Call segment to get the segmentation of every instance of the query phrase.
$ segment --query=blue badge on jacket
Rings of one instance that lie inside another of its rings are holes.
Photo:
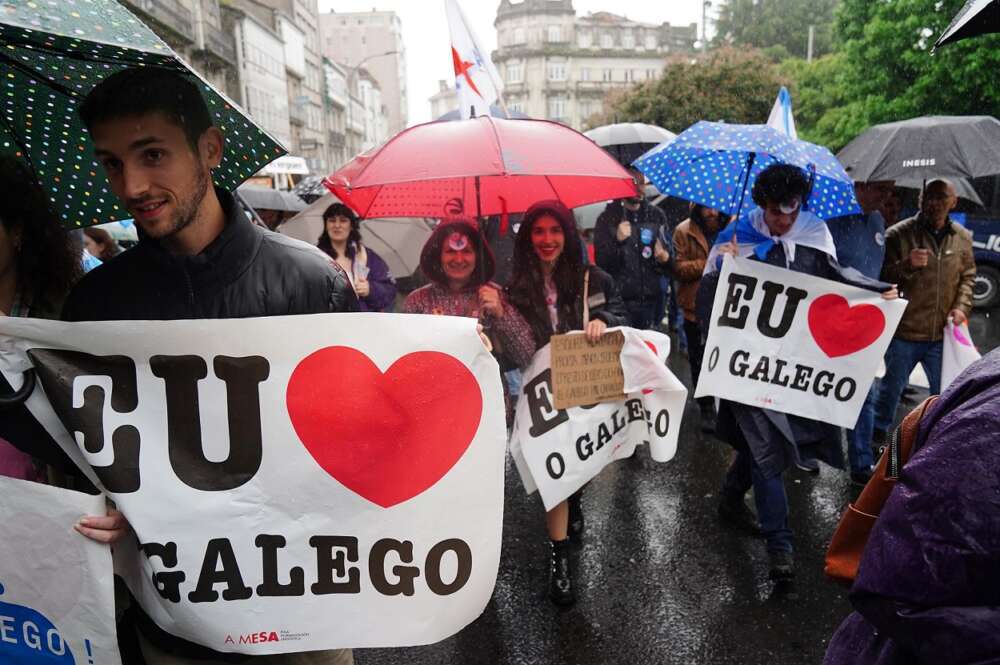
[[[653,242],[654,234],[654,230],[651,228],[642,228],[640,234],[641,241],[643,245],[651,245]]]

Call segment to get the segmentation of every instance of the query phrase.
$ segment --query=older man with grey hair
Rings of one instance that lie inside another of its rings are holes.
[[[920,196],[920,213],[892,227],[886,232],[886,254],[881,279],[897,284],[902,296],[910,300],[886,356],[886,375],[882,381],[875,419],[875,442],[881,442],[893,424],[899,400],[911,372],[919,362],[929,378],[931,395],[940,393],[943,330],[949,318],[956,324],[964,324],[971,310],[973,285],[976,273],[971,233],[950,219],[949,214],[958,202],[953,184],[938,178],[928,183]]]

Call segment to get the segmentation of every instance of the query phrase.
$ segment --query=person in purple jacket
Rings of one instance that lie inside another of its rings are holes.
[[[967,368],[929,409],[920,425],[913,455],[906,464],[870,535],[850,597],[856,611],[848,616],[832,638],[823,665],[994,665],[1000,663],[1000,445],[1000,348]]]
[[[316,245],[343,268],[350,278],[359,301],[359,312],[385,312],[393,310],[397,288],[385,262],[377,253],[361,244],[360,219],[343,203],[333,203],[323,213],[324,229]]]

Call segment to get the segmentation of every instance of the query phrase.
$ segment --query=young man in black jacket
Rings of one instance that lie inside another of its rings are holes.
[[[597,220],[594,233],[596,264],[613,277],[628,312],[628,326],[639,329],[650,329],[660,324],[664,314],[662,279],[670,270],[670,248],[664,246],[661,237],[670,237],[669,230],[664,230],[667,221],[663,212],[640,196],[610,203]],[[643,175],[635,168],[629,169],[638,184],[643,182]]]
[[[141,239],[137,246],[89,273],[73,290],[64,308],[63,317],[73,321],[237,318],[347,311],[357,310],[357,300],[346,274],[318,249],[253,225],[238,208],[231,194],[212,186],[211,170],[220,164],[224,148],[222,132],[212,125],[210,114],[196,86],[175,72],[149,67],[129,69],[110,76],[92,90],[78,111],[94,142],[96,156],[104,168],[111,186],[139,227]],[[130,610],[139,629],[137,636],[146,665],[182,665],[190,663],[244,663],[344,665],[353,662],[350,650],[254,657],[219,653],[164,633],[135,604]],[[127,533],[128,525],[118,512],[83,519],[77,530],[100,542],[113,543]]]

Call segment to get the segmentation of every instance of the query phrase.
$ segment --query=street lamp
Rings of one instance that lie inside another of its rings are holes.
[[[368,61],[375,58],[398,54],[400,52],[394,49],[383,53],[369,55],[362,59],[354,66],[349,68],[349,72],[346,80],[348,96],[348,116],[347,120],[349,127],[353,122],[353,113],[351,101],[353,86],[353,81],[356,76],[358,70]]]
[[[702,50],[703,52],[707,51],[708,42],[707,33],[707,15],[708,9],[712,6],[712,2],[709,0],[705,0],[703,3],[702,38]]]

